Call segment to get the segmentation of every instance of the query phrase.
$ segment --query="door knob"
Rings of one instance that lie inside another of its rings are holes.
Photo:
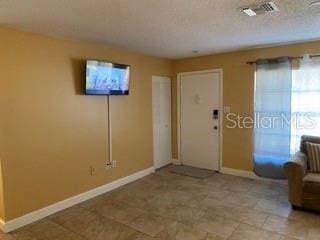
[[[216,130],[218,129],[218,126],[214,126],[213,129]]]

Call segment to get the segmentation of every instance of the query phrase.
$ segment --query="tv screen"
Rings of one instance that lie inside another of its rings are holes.
[[[93,60],[87,60],[86,65],[86,73],[85,94],[90,95],[129,95],[129,84],[130,66],[126,65],[112,63]]]

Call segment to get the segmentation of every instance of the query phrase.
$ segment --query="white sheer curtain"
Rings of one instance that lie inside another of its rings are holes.
[[[254,169],[256,174],[262,177],[279,179],[284,178],[283,165],[290,157],[290,143],[291,129],[290,122],[291,110],[292,68],[291,61],[287,57],[271,60],[260,60],[257,64],[255,86],[255,124],[256,126],[254,132]]]
[[[292,82],[292,100],[291,104],[292,114],[293,123],[291,129],[291,154],[293,154],[299,150],[300,144],[300,137],[303,135],[320,136],[320,58],[314,58],[312,59],[302,60],[299,64],[299,66],[293,70],[292,75],[293,75]]]

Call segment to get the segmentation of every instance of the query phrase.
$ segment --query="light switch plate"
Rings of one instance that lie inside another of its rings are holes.
[[[223,112],[226,113],[230,113],[231,111],[231,107],[229,106],[224,106],[223,108]]]

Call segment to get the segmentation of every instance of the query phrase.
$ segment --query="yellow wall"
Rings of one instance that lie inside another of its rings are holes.
[[[2,175],[1,160],[1,155],[0,157],[0,219],[4,219],[4,195],[3,188]]]
[[[261,58],[266,58],[282,56],[299,56],[306,53],[320,53],[320,41],[307,43],[248,50],[208,56],[185,59],[174,61],[174,75],[180,72],[184,72],[219,68],[223,68],[223,86],[224,84],[223,96],[224,106],[230,106],[232,112],[240,114],[244,116],[253,116],[254,76],[255,66],[246,65],[246,61],[255,60]],[[232,129],[224,128],[223,143],[223,166],[229,168],[252,171],[252,154],[253,146],[252,129]],[[173,145],[173,157],[177,159],[177,106],[176,81],[174,81],[172,93],[173,109],[172,107]]]
[[[0,112],[0,219],[4,219],[4,200],[3,183],[2,165],[2,157],[3,147],[3,143],[2,138],[3,140],[2,133],[2,127],[1,129],[2,123],[1,125],[2,121],[1,109]],[[1,101],[1,94],[0,96],[0,103]],[[0,88],[1,90],[1,86],[0,84]]]
[[[0,67],[1,71],[0,104],[0,153],[3,175],[5,214],[2,218],[7,221],[56,202],[152,166],[153,153],[152,146],[151,75],[171,75],[171,61],[147,56],[100,45],[46,37],[40,35],[0,28]],[[103,168],[107,157],[107,113],[106,96],[85,96],[82,92],[84,80],[84,62],[87,58],[111,61],[131,65],[131,85],[129,96],[112,96],[111,100],[113,131],[113,154],[118,166],[114,169],[107,171]],[[90,165],[96,167],[96,175],[90,176]]]

